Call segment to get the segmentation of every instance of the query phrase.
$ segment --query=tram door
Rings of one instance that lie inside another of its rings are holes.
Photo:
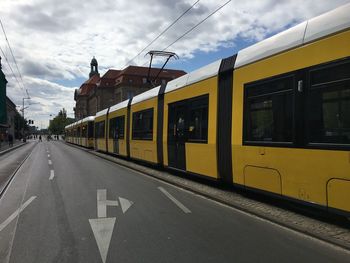
[[[168,126],[168,163],[169,167],[170,167],[182,170],[186,170],[185,141],[186,143],[186,127],[188,126],[186,118],[186,113],[187,111],[185,103],[175,103],[169,105]]]

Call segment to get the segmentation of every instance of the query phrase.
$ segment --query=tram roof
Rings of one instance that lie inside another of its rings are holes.
[[[344,30],[350,27],[350,4],[346,4],[321,15],[306,21],[280,33],[239,51],[236,59],[235,68],[238,68],[254,62],[271,56],[296,47],[306,44],[327,36]]]

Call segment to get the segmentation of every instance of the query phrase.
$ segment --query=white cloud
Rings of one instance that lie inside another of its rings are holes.
[[[1,0],[0,17],[4,25],[25,81],[33,100],[40,102],[42,114],[57,113],[61,107],[66,107],[70,113],[74,104],[73,89],[55,83],[64,83],[79,78],[86,78],[90,69],[89,64],[91,58],[94,54],[99,62],[100,70],[103,74],[108,68],[121,68],[145,46],[195,1],[191,0],[172,1],[162,0],[135,1],[117,0],[82,1],[78,0]],[[230,47],[234,53],[237,42],[242,39],[252,42],[260,40],[271,34],[284,30],[285,28],[349,2],[349,0],[258,0],[242,1],[234,0],[180,41],[173,45],[169,50],[175,52],[188,64],[198,51],[211,52],[219,50],[223,47]],[[149,59],[144,54],[151,49],[159,50],[164,48],[226,1],[202,0],[173,27],[131,63],[141,65]],[[10,82],[8,92],[17,103],[21,102],[24,93],[17,86],[5,64],[4,70]],[[0,45],[10,59],[4,38],[0,33]],[[39,119],[39,111],[33,111],[34,117]],[[39,107],[32,105],[30,109],[39,109]]]

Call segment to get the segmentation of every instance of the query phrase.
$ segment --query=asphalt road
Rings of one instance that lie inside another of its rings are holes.
[[[45,142],[37,144],[29,157],[21,167],[0,201],[0,262],[151,262],[349,262],[350,252],[346,251],[249,215],[120,166],[60,142]]]
[[[28,143],[18,148],[13,151],[8,152],[2,155],[0,155],[0,194],[6,185],[11,176],[16,170],[21,163],[23,162],[30,152],[34,146],[35,142],[28,142]]]

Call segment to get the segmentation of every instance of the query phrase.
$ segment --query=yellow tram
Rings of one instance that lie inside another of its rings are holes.
[[[350,3],[320,16],[307,21],[240,51],[236,55],[220,60],[149,91],[97,113],[94,122],[94,148],[98,150],[209,178],[249,189],[257,190],[284,198],[346,214],[350,213],[350,18]],[[77,139],[81,133],[81,127],[76,123],[66,127],[66,142],[82,144]]]

